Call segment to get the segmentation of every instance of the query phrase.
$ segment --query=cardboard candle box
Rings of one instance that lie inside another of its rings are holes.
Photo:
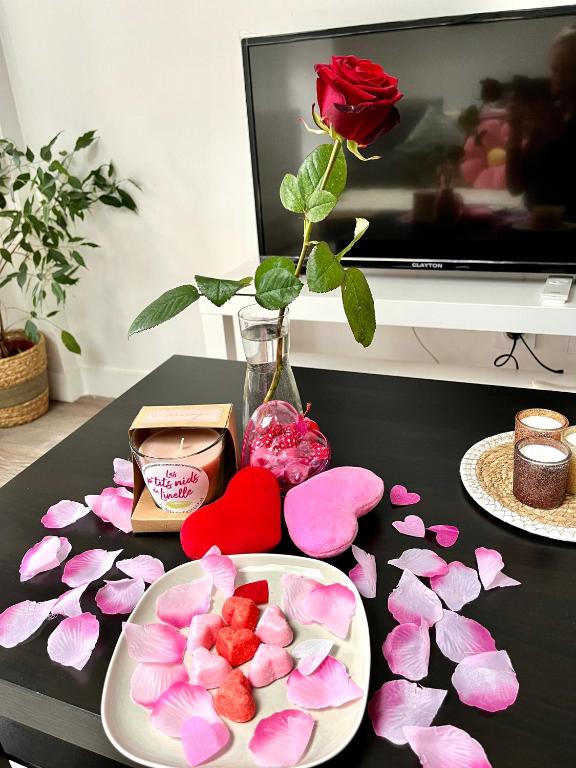
[[[211,428],[224,431],[224,441],[222,457],[224,487],[238,468],[239,449],[233,404],[222,404],[185,405],[171,406],[143,406],[129,428],[130,441],[140,443],[156,431],[167,428]],[[178,532],[190,512],[166,511],[156,505],[146,485],[138,462],[133,454],[132,459],[134,471],[134,498],[132,516],[133,532]]]

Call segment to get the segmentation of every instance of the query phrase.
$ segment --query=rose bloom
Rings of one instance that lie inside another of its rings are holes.
[[[389,132],[399,121],[399,114],[394,105],[403,97],[397,87],[398,80],[385,72],[380,65],[366,59],[360,59],[355,56],[333,56],[330,64],[315,64],[317,76],[317,99],[322,120],[344,138],[354,141],[362,147],[374,142],[379,135]]]

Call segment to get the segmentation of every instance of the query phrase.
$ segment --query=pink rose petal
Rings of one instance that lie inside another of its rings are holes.
[[[445,609],[443,617],[436,625],[436,643],[443,655],[455,662],[459,662],[465,657],[488,651],[496,650],[495,642],[489,631],[478,622],[451,611]]]
[[[75,501],[67,500],[62,500],[49,508],[41,520],[42,525],[47,528],[63,528],[75,522],[90,512],[90,508]]]
[[[307,676],[313,673],[329,654],[333,645],[332,641],[325,639],[310,639],[298,643],[291,651],[294,658],[298,660],[297,668],[302,675]]]
[[[389,560],[388,564],[410,572],[417,576],[430,577],[441,575],[447,572],[448,568],[447,563],[433,551],[426,549],[413,548],[404,551],[399,558]]]
[[[296,669],[291,672],[287,681],[288,698],[291,703],[297,706],[310,709],[321,709],[329,707],[336,707],[363,696],[363,691],[352,681],[344,664],[330,655],[325,659],[313,673],[306,676]]]
[[[353,592],[347,587],[338,583],[327,585],[320,585],[313,590],[302,600],[302,607],[309,620],[323,626],[331,632],[343,639],[347,637],[356,606],[356,598]]]
[[[87,588],[88,584],[84,584],[67,591],[58,597],[51,611],[51,615],[62,615],[68,617],[78,616],[83,612],[80,603],[80,599]]]
[[[123,550],[110,551],[99,549],[91,549],[83,552],[70,559],[65,565],[62,578],[62,582],[71,587],[87,584],[100,578],[112,568],[115,560]]]
[[[108,488],[103,490],[100,495],[89,495],[85,497],[85,501],[92,510],[94,514],[104,521],[112,524],[124,533],[128,533],[132,531],[132,525],[131,520],[133,500],[133,494],[125,488]]]
[[[509,657],[506,651],[491,651],[464,657],[457,666],[452,676],[452,682],[462,703],[490,712],[496,712],[506,709],[515,702],[518,694],[519,686],[517,678]]]
[[[285,768],[296,765],[302,758],[309,744],[316,721],[308,713],[291,709],[287,709],[275,713],[259,721],[255,729],[248,746],[257,764],[266,768]]]
[[[52,569],[59,566],[67,557],[72,548],[70,543],[66,537],[47,536],[38,542],[25,553],[22,559],[19,570],[21,582],[27,581],[38,574]]]
[[[228,743],[230,739],[230,732],[228,728],[223,722],[211,723],[200,717],[194,716],[185,722],[181,735],[186,760],[190,766],[196,766],[205,762],[220,752]]]
[[[392,526],[400,533],[404,535],[421,538],[425,538],[425,525],[422,519],[416,515],[407,515],[404,519],[392,522]]]
[[[180,738],[184,723],[192,717],[200,717],[211,723],[217,723],[222,722],[215,711],[211,695],[201,686],[193,685],[183,682],[177,682],[170,687],[157,701],[152,710],[150,721],[152,725],[166,735],[175,738]]]
[[[149,555],[143,554],[135,557],[116,561],[116,567],[128,576],[135,579],[141,578],[145,583],[151,584],[163,575],[165,571],[163,563],[159,559]]]
[[[56,598],[41,602],[37,602],[26,600],[10,606],[0,614],[0,647],[11,648],[23,642],[33,635],[45,622],[54,606]]]
[[[441,619],[443,614],[442,606],[438,596],[409,571],[405,569],[397,586],[390,595],[388,599],[388,609],[394,618],[400,623],[412,623],[419,624],[422,619],[429,627]]]
[[[140,663],[133,672],[130,685],[130,694],[133,701],[141,706],[152,708],[161,695],[177,682],[188,682],[188,672],[184,664],[160,664]]]
[[[436,534],[436,541],[438,545],[448,548],[452,546],[457,540],[459,536],[459,530],[456,526],[448,525],[436,525],[434,526],[429,526],[428,529]]]
[[[458,611],[466,604],[471,602],[477,598],[481,591],[481,585],[476,571],[457,561],[449,562],[447,574],[431,577],[430,582],[431,588],[439,595],[447,606],[453,611]]]
[[[51,660],[65,666],[69,666],[79,670],[83,669],[91,656],[99,636],[99,622],[93,614],[87,612],[76,616],[65,618],[49,636],[47,644],[48,654]]]
[[[375,557],[356,546],[352,544],[352,553],[358,564],[352,568],[349,573],[349,577],[355,585],[362,596],[368,598],[374,598],[376,595],[377,573]]]
[[[428,727],[436,715],[447,693],[447,690],[422,687],[416,683],[405,680],[393,680],[383,684],[376,692],[368,704],[367,710],[376,734],[398,745],[404,744],[408,741],[403,729],[407,726],[419,725]]]
[[[168,625],[158,623],[142,625],[129,622],[123,624],[123,631],[126,639],[129,656],[139,662],[178,664],[182,662],[186,646],[186,637],[173,627]]]
[[[132,611],[144,593],[145,589],[145,585],[143,579],[134,579],[128,578],[114,581],[106,581],[105,586],[101,587],[96,594],[95,601],[98,608],[105,614],[126,614]]]
[[[126,486],[133,489],[134,483],[134,476],[133,465],[131,461],[128,461],[122,458],[115,458],[113,461],[114,474],[113,478],[113,482],[121,486]]]
[[[180,628],[188,627],[194,616],[207,613],[210,609],[212,588],[212,577],[208,576],[191,582],[172,587],[163,593],[157,600],[157,617],[167,623]]]
[[[502,571],[504,564],[501,554],[497,550],[480,547],[475,550],[476,557],[480,579],[485,590],[489,590],[498,587],[507,587],[520,585],[520,582],[503,574]]]
[[[398,506],[402,506],[415,504],[419,502],[421,498],[419,494],[414,492],[408,492],[405,486],[401,485],[394,485],[390,491],[390,500],[393,505]]]
[[[450,725],[430,727],[407,726],[404,730],[405,736],[411,748],[415,752],[424,768],[492,768],[480,743],[463,730]]]
[[[395,674],[416,681],[427,677],[430,652],[429,628],[423,621],[420,625],[408,623],[398,625],[389,633],[382,647],[382,651],[391,671]]]
[[[229,557],[222,555],[220,549],[216,546],[212,546],[201,560],[201,565],[205,574],[212,577],[213,581],[215,587],[220,590],[225,597],[229,597],[233,595],[235,587],[236,572],[236,568],[233,562]]]
[[[292,574],[284,574],[281,579],[283,589],[281,601],[281,607],[285,614],[294,620],[302,624],[308,624],[312,623],[303,607],[303,601],[313,590],[322,585],[319,581]]]

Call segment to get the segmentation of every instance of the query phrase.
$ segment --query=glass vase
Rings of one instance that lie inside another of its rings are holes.
[[[302,404],[294,376],[289,361],[289,313],[287,309],[282,313],[267,310],[256,304],[241,309],[238,315],[241,335],[247,366],[244,386],[243,407],[243,427],[246,428],[252,414],[264,401],[275,376],[277,359],[281,359],[281,368],[276,387],[271,399],[276,400],[283,400],[294,406],[298,412],[302,414]]]

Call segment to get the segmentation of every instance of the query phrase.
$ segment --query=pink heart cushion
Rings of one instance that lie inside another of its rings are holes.
[[[373,509],[381,501],[384,491],[384,484],[381,478],[369,470],[358,467],[336,467],[313,477],[293,488],[286,495],[284,507],[284,515],[290,537],[296,546],[306,554],[318,558],[332,557],[345,551],[352,543],[356,537],[358,529],[357,519]]]

